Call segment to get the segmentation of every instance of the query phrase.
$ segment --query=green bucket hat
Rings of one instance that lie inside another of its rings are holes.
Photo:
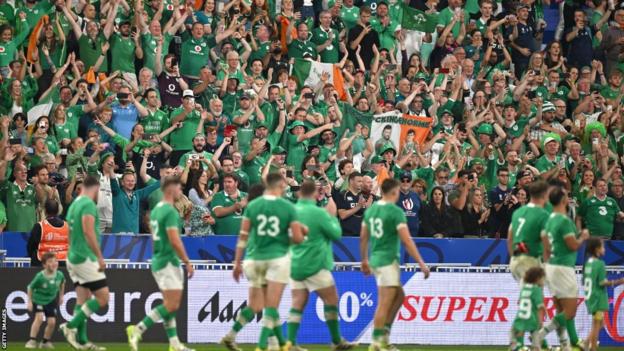
[[[446,113],[451,114],[449,115],[453,116],[453,114],[450,109],[446,108],[444,108],[439,111],[438,111],[437,115],[439,119],[440,118]]]
[[[480,134],[485,134],[490,135],[494,133],[494,130],[492,125],[488,123],[482,123],[478,128],[477,133]]]
[[[485,165],[485,163],[484,159],[477,157],[476,157],[472,159],[469,164],[469,168],[471,168],[477,164]]]
[[[305,122],[299,121],[296,121],[292,122],[288,129],[289,129],[289,131],[298,126],[301,126],[307,129],[307,128],[304,123]]]
[[[388,151],[392,151],[394,156],[396,156],[397,152],[393,145],[390,143],[386,143],[381,149],[379,153],[380,156],[384,154]]]
[[[376,155],[374,156],[373,156],[371,160],[371,164],[376,164],[384,162],[383,158],[381,156],[377,155]]]

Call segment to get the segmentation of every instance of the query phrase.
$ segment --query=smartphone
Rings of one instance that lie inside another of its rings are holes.
[[[288,178],[293,178],[293,170],[289,169],[286,172],[287,179]]]
[[[294,186],[291,186],[290,189],[292,192],[298,192],[300,190],[300,186],[298,185]]]
[[[65,156],[68,154],[68,150],[65,148],[61,149],[60,148],[59,153],[60,155]]]
[[[387,67],[387,70],[394,70],[398,67],[397,66],[396,64],[389,64],[385,67]]]
[[[317,171],[319,170],[319,166],[317,165],[306,165],[306,169],[311,172]]]
[[[84,173],[84,170],[82,166],[78,166],[76,169],[76,174],[80,174]]]
[[[171,66],[173,67],[178,65],[177,59],[178,58],[174,56],[174,57],[171,58]]]
[[[129,95],[128,93],[117,93],[117,99],[124,100],[122,99],[127,99]]]
[[[232,125],[227,125],[224,129],[224,137],[232,137],[233,131],[236,130],[236,126]]]
[[[439,72],[442,74],[447,74],[449,73],[449,69],[447,68],[440,68]]]
[[[304,98],[309,99],[314,99],[315,95],[314,93],[305,93],[304,96]]]
[[[154,138],[155,134],[145,133],[143,135],[143,139],[146,140],[150,140]]]
[[[12,138],[10,139],[9,140],[9,144],[12,145],[21,145],[22,142],[20,138]]]
[[[532,99],[536,98],[536,92],[534,91],[529,91],[527,94],[528,98],[531,99]]]

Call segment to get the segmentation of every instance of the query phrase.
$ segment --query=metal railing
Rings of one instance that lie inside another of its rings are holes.
[[[493,264],[489,266],[473,266],[468,263],[432,263],[426,265],[434,272],[461,273],[510,273],[509,265],[505,264]],[[105,259],[107,269],[151,269],[151,260],[143,262],[134,262],[127,259]],[[220,263],[213,260],[191,260],[190,262],[196,270],[233,270],[233,263]],[[0,267],[9,268],[26,268],[30,267],[30,258],[16,257],[5,257],[6,252],[0,251]],[[334,271],[340,272],[351,271],[361,271],[361,262],[340,262],[335,264]],[[415,263],[407,263],[400,266],[401,270],[407,272],[416,272],[420,271],[419,265]],[[624,266],[606,266],[607,272],[624,273]],[[576,274],[582,273],[583,266],[575,266]]]

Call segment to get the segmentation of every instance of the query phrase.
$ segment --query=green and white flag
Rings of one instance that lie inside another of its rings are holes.
[[[403,14],[402,21],[401,25],[403,29],[421,31],[421,32],[432,33],[435,31],[437,25],[438,19],[438,14],[428,14],[422,11],[409,7],[405,6],[403,9]]]

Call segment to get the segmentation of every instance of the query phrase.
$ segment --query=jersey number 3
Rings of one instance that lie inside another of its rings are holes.
[[[280,230],[279,231],[280,223],[278,216],[270,216],[268,217],[264,215],[257,215],[257,219],[259,222],[257,232],[259,236],[267,236],[274,237],[278,235]]]

